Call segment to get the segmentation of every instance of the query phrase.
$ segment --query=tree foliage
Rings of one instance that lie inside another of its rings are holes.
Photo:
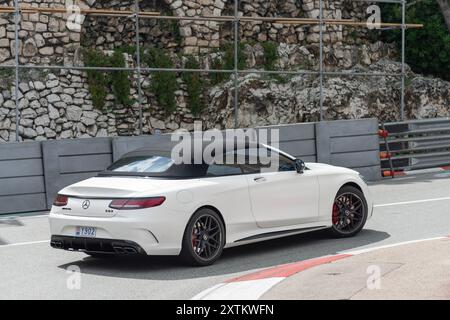
[[[436,1],[434,0],[422,0],[411,4],[407,7],[406,22],[425,24],[423,29],[409,29],[406,33],[406,61],[412,68],[416,72],[440,77],[446,80],[450,80],[450,34],[446,27],[443,15]],[[385,4],[382,8],[382,16],[384,21],[401,21],[402,15],[400,6]],[[382,37],[384,41],[396,43],[400,52],[401,46],[401,30],[382,32]]]

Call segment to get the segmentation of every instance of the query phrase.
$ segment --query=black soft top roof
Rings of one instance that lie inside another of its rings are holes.
[[[160,156],[171,157],[173,149],[182,142],[176,141],[168,141],[162,145],[159,145],[155,148],[148,147],[135,150],[126,154],[121,157],[122,158],[141,156]],[[262,145],[255,142],[241,141],[237,142],[232,140],[223,140],[223,149],[221,150],[223,153],[228,152],[239,149],[258,148],[262,146]],[[195,150],[194,147],[200,145],[202,154],[206,147],[210,145],[212,141],[207,141],[200,139],[192,139],[191,150]]]
[[[182,164],[172,165],[167,171],[160,173],[134,172],[124,172],[109,170],[107,169],[97,175],[103,177],[108,176],[130,176],[163,178],[178,179],[197,178],[206,176],[209,164],[203,163],[201,164]],[[181,142],[178,141],[168,141],[162,145],[158,145],[155,149],[149,148],[141,148],[123,155],[118,162],[133,158],[147,157],[151,157],[155,156],[171,158],[173,148]],[[225,140],[223,144],[224,148],[220,151],[224,153],[239,149],[258,148],[262,145],[252,142],[240,142],[239,144],[230,140]],[[212,142],[198,139],[191,139],[192,143],[199,145],[201,145],[202,155],[205,148]],[[194,159],[194,154],[192,154],[190,159]],[[218,156],[217,154],[212,156]]]

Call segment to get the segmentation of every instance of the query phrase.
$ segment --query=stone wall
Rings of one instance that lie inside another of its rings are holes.
[[[199,21],[183,20],[179,22],[166,22],[149,19],[140,19],[140,26],[141,45],[150,43],[169,49],[174,52],[182,51],[186,54],[208,53],[218,48],[225,43],[234,41],[233,22]],[[319,46],[319,25],[284,25],[279,23],[254,21],[256,22],[242,22],[239,31],[239,40],[246,42],[259,42],[272,41],[289,44]],[[126,18],[96,17],[89,17],[85,20],[82,36],[82,41],[84,45],[97,47],[99,49],[111,49],[126,45],[134,45],[135,39],[135,27],[132,20]],[[239,5],[239,15],[261,17],[318,18],[319,14],[319,0],[284,0],[280,1],[268,0],[240,0]],[[160,1],[150,0],[140,1],[140,10],[157,11],[164,15],[187,16],[234,16],[234,1],[218,0],[195,0],[191,1],[171,0]],[[336,60],[343,59],[352,49],[352,45],[371,44],[367,37],[368,31],[362,28],[335,26],[327,26],[324,30],[324,41],[327,51],[336,52]],[[333,19],[343,18],[363,21],[366,16],[365,11],[367,4],[348,0],[326,0],[324,4],[323,14],[324,18]],[[116,1],[97,0],[92,7],[104,9],[130,9],[135,1]]]
[[[38,70],[22,69],[20,74],[19,95],[20,122],[18,127],[21,140],[39,140],[60,138],[129,135],[138,134],[139,103],[135,102],[127,107],[117,105],[112,92],[106,97],[105,109],[97,110],[93,106],[85,73],[77,70]],[[133,20],[128,18],[96,17],[84,17],[81,30],[69,30],[66,25],[67,14],[24,13],[20,22],[19,39],[19,59],[21,64],[83,66],[82,46],[106,51],[125,46],[133,46],[136,36]],[[281,80],[265,76],[248,75],[241,78],[239,126],[286,123],[318,120],[318,78],[306,76],[286,77]],[[162,47],[169,52],[177,67],[182,67],[187,55],[198,55],[201,67],[210,67],[214,57],[222,57],[221,49],[232,40],[232,23],[208,21],[161,21],[154,19],[140,19],[139,37],[141,45]],[[265,55],[261,42],[272,41],[278,44],[278,59],[275,64],[278,70],[318,70],[319,26],[284,25],[270,22],[244,22],[239,31],[244,50],[246,68],[260,68]],[[396,120],[399,106],[399,78],[328,78],[325,83],[325,106],[328,119],[377,116],[385,120]],[[398,71],[397,64],[391,61],[396,57],[394,46],[372,40],[367,29],[336,26],[328,26],[324,32],[324,56],[326,69]],[[192,129],[195,118],[191,113],[186,98],[186,86],[181,76],[177,79],[181,88],[176,92],[177,110],[168,116],[159,105],[149,89],[152,79],[151,74],[142,73],[143,132],[152,134],[155,130],[170,131],[180,128]],[[449,103],[448,82],[427,79],[411,73],[407,96],[407,110],[410,117],[446,116]],[[140,10],[157,11],[164,15],[187,16],[234,15],[234,0],[141,0]],[[269,17],[275,16],[317,18],[319,13],[319,0],[240,0],[239,15]],[[207,127],[225,128],[233,125],[233,81],[226,81],[218,85],[207,88],[203,95],[208,107],[199,117]],[[0,69],[0,142],[15,140],[15,105],[12,69]],[[367,3],[344,0],[325,0],[324,17],[364,20]],[[0,14],[0,65],[14,64],[14,15]],[[74,2],[84,8],[130,10],[135,2],[131,0],[79,0]],[[65,7],[69,0],[23,0],[20,5],[42,7]],[[131,86],[130,99],[137,101],[136,74],[130,73]],[[126,56],[128,65],[134,66],[134,57]],[[13,0],[4,2],[13,6]],[[379,87],[378,82],[387,84]]]
[[[134,46],[136,40],[135,25],[135,20],[127,17],[119,17],[87,16],[83,24],[83,28],[81,34],[81,44],[85,47],[95,47],[100,50],[110,50],[124,46]],[[150,44],[171,49],[175,51],[179,51],[181,44],[181,37],[177,21],[170,21],[150,19],[140,19],[139,28],[141,44]],[[134,0],[115,0],[111,1],[107,0],[98,0],[94,3],[93,8],[98,9],[129,10],[134,7]],[[166,2],[153,0],[140,1],[140,10],[147,11],[159,12],[163,15],[173,15],[171,8]]]
[[[66,27],[66,14],[58,13],[51,14],[45,13],[23,13],[19,26],[19,49],[20,55],[19,59],[22,64],[26,63],[43,64],[62,64],[64,61],[66,47],[79,44],[80,34],[75,32],[69,32]],[[0,17],[0,64],[13,64],[14,60],[15,44],[14,14],[2,14]],[[20,4],[28,6],[38,6],[42,7],[57,6],[61,7],[65,5],[65,0],[41,0],[37,2],[29,0],[23,0]],[[13,1],[8,1],[7,4],[13,7]]]

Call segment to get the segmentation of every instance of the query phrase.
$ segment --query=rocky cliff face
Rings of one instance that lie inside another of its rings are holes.
[[[240,106],[238,116],[239,127],[270,125],[300,122],[317,121],[320,116],[320,108],[319,81],[316,76],[306,75],[297,75],[282,83],[276,80],[268,80],[256,74],[250,74],[243,78],[239,92]],[[392,121],[400,117],[400,105],[401,83],[399,77],[381,77],[351,76],[351,72],[382,72],[397,73],[401,72],[401,64],[388,60],[381,60],[369,66],[356,65],[345,77],[328,76],[324,80],[324,120],[376,117],[382,121]],[[425,78],[412,72],[408,68],[408,76],[405,101],[407,118],[414,119],[449,116],[450,96],[450,83],[439,79]],[[207,113],[214,116],[205,117],[209,127],[217,127],[221,128],[230,127],[234,124],[233,105],[233,86],[231,81],[224,86],[214,88],[209,95],[211,103]]]
[[[113,94],[106,96],[106,110],[97,110],[93,106],[85,73],[75,70],[21,70],[19,87],[20,135],[22,140],[40,140],[60,138],[107,136],[138,133],[138,103],[127,107],[116,105]],[[384,122],[398,119],[400,106],[400,77],[373,77],[351,76],[351,72],[376,72],[401,73],[394,46],[374,40],[367,29],[336,26],[328,26],[324,32],[324,58],[326,71],[346,70],[350,75],[337,77],[327,76],[324,82],[324,115],[327,120],[367,117],[377,117]],[[135,32],[132,20],[125,18],[85,17],[81,31],[69,30],[66,25],[67,14],[23,14],[19,32],[19,54],[21,64],[62,65],[84,65],[80,55],[80,47],[85,46],[105,50],[134,44]],[[264,75],[249,74],[240,76],[238,126],[248,126],[313,121],[319,118],[319,83],[316,75],[293,75],[278,77]],[[261,69],[265,58],[262,43],[269,41],[277,43],[278,59],[274,63],[275,69],[294,71],[318,71],[319,31],[317,26],[284,25],[272,22],[244,22],[239,31],[246,69]],[[139,32],[142,45],[161,46],[169,52],[177,67],[182,67],[186,59],[183,55],[192,54],[199,56],[202,67],[211,68],[214,57],[223,58],[221,49],[232,40],[232,24],[207,21],[186,21],[165,23],[149,19],[141,19]],[[450,83],[414,74],[408,69],[405,112],[408,118],[421,118],[449,116],[450,96]],[[143,133],[153,133],[156,129],[167,132],[182,128],[192,129],[195,118],[191,113],[186,96],[186,83],[179,77],[180,89],[175,93],[178,107],[172,115],[166,115],[148,88],[152,81],[152,74],[143,73]],[[164,15],[188,16],[229,15],[234,14],[234,1],[220,0],[144,0],[140,2],[141,10],[160,12]],[[240,0],[239,15],[271,17],[275,16],[317,18],[319,5],[318,0]],[[198,118],[203,120],[206,128],[226,128],[234,125],[233,81],[229,80],[206,89],[204,93],[207,107]],[[15,106],[12,73],[0,68],[0,142],[15,140]],[[365,20],[367,3],[343,0],[325,0],[324,17]],[[14,22],[12,14],[1,14],[0,19],[0,65],[13,64],[14,54]],[[82,6],[93,8],[130,9],[134,1],[85,0],[77,2]],[[60,7],[67,5],[66,0],[27,0],[23,5]],[[137,100],[136,74],[130,74],[132,85],[130,92],[131,99]],[[133,66],[133,57],[127,56],[128,65]]]

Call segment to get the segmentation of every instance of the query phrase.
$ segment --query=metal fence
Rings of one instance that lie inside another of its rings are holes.
[[[142,90],[140,78],[142,72],[188,72],[225,73],[233,75],[234,83],[234,126],[237,127],[239,107],[239,76],[247,74],[258,74],[313,75],[318,77],[320,81],[320,121],[324,120],[324,77],[329,76],[366,76],[375,77],[392,76],[401,78],[400,118],[404,120],[405,72],[405,33],[407,28],[416,28],[422,26],[413,24],[407,25],[405,20],[406,0],[353,0],[371,3],[389,3],[401,5],[402,9],[402,20],[401,24],[393,23],[382,23],[381,26],[387,28],[402,28],[402,48],[401,52],[402,68],[401,74],[391,73],[371,73],[336,71],[324,71],[324,29],[328,25],[333,25],[366,27],[367,23],[341,19],[324,19],[324,0],[319,0],[319,19],[272,17],[247,17],[239,15],[239,0],[234,0],[234,16],[195,16],[191,17],[181,16],[162,16],[154,12],[142,12],[139,8],[139,0],[135,1],[133,10],[126,12],[117,11],[111,14],[115,16],[127,16],[134,20],[136,36],[135,43],[136,49],[136,65],[130,68],[95,67],[54,65],[35,65],[19,63],[19,22],[22,11],[31,12],[40,11],[51,12],[60,12],[59,9],[45,8],[32,8],[22,9],[19,5],[19,0],[14,0],[14,7],[2,11],[14,13],[15,21],[15,65],[2,65],[0,68],[11,68],[15,70],[15,108],[16,124],[20,121],[19,102],[19,94],[20,70],[30,69],[57,70],[69,69],[85,71],[89,70],[108,71],[132,71],[137,73],[137,86],[139,109],[139,130],[142,135],[143,121]],[[149,68],[141,66],[139,27],[139,19],[147,19],[203,21],[224,21],[232,22],[234,26],[234,70],[194,69],[172,68]],[[239,28],[241,23],[250,21],[267,21],[282,24],[309,25],[320,25],[319,57],[319,70],[313,71],[239,70],[238,65]],[[16,125],[16,140],[19,141],[19,126]],[[108,15],[106,13],[96,12],[96,16]],[[89,9],[84,11],[88,13]]]
[[[386,123],[380,125],[380,151],[382,168],[384,176],[394,176],[399,172],[437,167],[450,166],[450,118],[439,118],[436,119]]]

